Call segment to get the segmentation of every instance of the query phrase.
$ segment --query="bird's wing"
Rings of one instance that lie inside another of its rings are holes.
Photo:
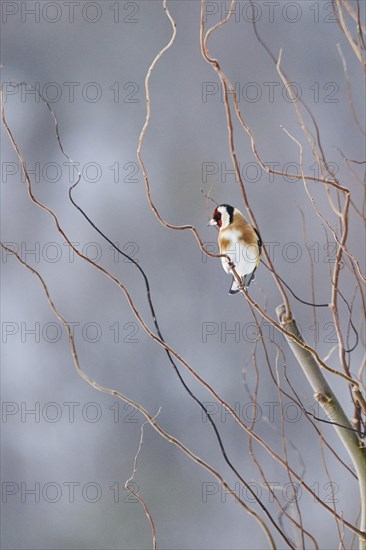
[[[262,244],[261,238],[257,229],[245,222],[238,224],[238,228],[241,234],[241,236],[245,243],[249,245],[256,245],[258,248],[258,257],[256,263],[256,267],[258,266],[260,259]]]
[[[262,248],[262,240],[260,235],[258,231],[255,227],[252,227],[257,237],[257,243],[259,252],[258,257],[257,264],[256,262],[256,267],[257,267],[260,261],[260,259]]]

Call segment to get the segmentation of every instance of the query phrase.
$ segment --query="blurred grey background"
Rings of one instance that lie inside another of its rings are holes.
[[[141,276],[133,265],[119,258],[70,203],[67,192],[74,176],[58,147],[51,115],[35,95],[8,84],[23,81],[38,87],[55,109],[65,150],[79,164],[83,178],[73,195],[100,229],[142,264],[149,278],[157,315],[165,340],[249,423],[253,408],[242,377],[253,391],[256,379],[252,358],[256,333],[251,312],[241,296],[228,296],[229,280],[217,260],[204,258],[191,232],[173,232],[161,226],[150,209],[136,155],[138,137],[145,118],[144,78],[152,59],[171,37],[171,26],[158,0],[81,2],[2,2],[2,72],[6,117],[32,176],[34,195],[57,212],[62,227],[76,247],[107,268],[126,286],[145,321],[153,328]],[[87,385],[75,372],[65,329],[52,314],[39,282],[12,257],[2,254],[2,549],[150,549],[151,531],[142,507],[122,488],[132,471],[143,419],[138,413]],[[2,238],[43,275],[58,309],[72,325],[82,368],[99,383],[118,390],[156,414],[162,427],[219,470],[248,504],[257,509],[225,464],[210,426],[182,387],[163,350],[139,326],[122,293],[97,271],[71,254],[49,216],[30,202],[17,158],[3,129],[2,152]],[[201,56],[199,39],[200,1],[167,2],[178,28],[175,43],[157,64],[150,81],[152,117],[142,149],[154,200],[163,218],[172,224],[194,224],[205,242],[214,247],[217,231],[206,226],[214,204],[208,204],[199,189],[211,190],[215,200],[244,208],[239,187],[232,172],[225,114],[217,75]],[[337,24],[330,2],[281,2],[256,2],[258,29],[275,55],[283,48],[283,68],[317,119],[327,160],[333,162],[339,180],[351,189],[355,203],[362,209],[363,188],[347,169],[338,148],[350,159],[364,159],[364,140],[353,119],[337,43],[341,44],[352,82],[355,108],[364,121],[362,69]],[[135,481],[154,518],[159,549],[260,549],[268,546],[260,528],[211,477],[147,426]],[[240,1],[230,22],[211,37],[208,48],[239,91],[242,114],[254,132],[262,159],[279,170],[299,171],[299,150],[280,128],[282,124],[304,144],[304,172],[316,174],[316,166],[274,65],[254,36],[249,3]],[[311,300],[311,270],[300,210],[304,213],[314,266],[317,303],[330,301],[330,272],[335,249],[326,247],[324,227],[313,209],[301,182],[265,175],[252,156],[249,140],[234,120],[235,144],[251,205],[278,272],[304,300]],[[301,473],[300,453],[306,465],[305,481],[332,507],[331,487],[323,466],[319,440],[301,411],[281,402],[258,343],[259,386],[256,431],[282,456],[280,409],[284,407],[286,434],[298,451],[288,450],[292,468]],[[249,455],[247,435],[180,366],[185,381],[211,409],[231,459],[275,517],[279,515]],[[312,309],[290,300],[304,336],[324,356],[336,342],[330,312],[318,309],[316,328]],[[302,490],[299,500],[305,526],[318,537],[320,549],[336,548],[338,537],[335,521]],[[357,484],[326,452],[338,510],[352,523],[358,514]],[[270,316],[281,299],[268,271],[261,265],[250,293],[263,306],[266,294]],[[315,407],[312,393],[281,336],[274,337],[286,352],[288,375],[308,408]],[[253,446],[270,482],[278,483],[281,502],[290,503],[281,487],[290,481],[284,471],[257,445]],[[363,234],[360,218],[351,210],[349,248],[362,262]],[[230,2],[206,2],[206,27],[219,22]],[[323,213],[336,225],[323,188],[310,182],[309,187]],[[352,300],[355,283],[348,269],[343,269],[341,283],[346,299]],[[330,379],[350,415],[353,411],[346,386]],[[350,462],[329,425],[321,429],[346,462]],[[356,370],[362,357],[362,341],[353,354],[352,365]],[[360,330],[360,311],[356,301],[353,321]],[[347,329],[347,309],[341,304],[342,328]],[[269,346],[272,367],[275,371],[276,347]],[[328,363],[339,369],[336,351]],[[296,535],[286,522],[286,532],[296,541]],[[278,548],[286,547],[276,533]],[[352,166],[361,178],[361,165]],[[274,339],[267,324],[264,333]],[[283,380],[282,360],[277,367]],[[346,531],[346,548],[352,536]]]

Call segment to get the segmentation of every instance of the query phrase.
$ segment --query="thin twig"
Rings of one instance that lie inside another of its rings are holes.
[[[142,449],[144,433],[144,428],[148,421],[147,419],[141,426],[140,437],[138,449],[134,458],[132,474],[126,481],[124,486],[131,494],[135,496],[142,506],[149,521],[151,529],[153,546],[153,550],[157,550],[156,533],[155,525],[153,519],[145,502],[141,495],[130,486],[131,481],[133,481],[137,470],[137,461],[140,453]],[[155,420],[161,411],[161,407],[159,407],[158,411],[153,418]]]

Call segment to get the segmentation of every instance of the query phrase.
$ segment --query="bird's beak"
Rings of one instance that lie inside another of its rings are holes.
[[[217,225],[217,223],[215,219],[213,218],[209,221],[208,226],[212,226]]]

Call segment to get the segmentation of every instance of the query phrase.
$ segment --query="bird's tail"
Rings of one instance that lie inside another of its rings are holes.
[[[233,295],[234,294],[238,293],[240,289],[239,290],[239,286],[235,278],[233,277],[231,286],[229,290],[229,294]]]
[[[255,274],[256,268],[255,268],[252,273],[245,275],[243,279],[244,285],[246,288],[250,286],[251,281],[255,280]]]
[[[249,285],[255,278],[255,270],[251,273],[246,275],[242,278],[242,282],[245,289],[247,289]],[[239,286],[235,278],[233,277],[232,283],[229,292],[230,295],[235,294],[239,292],[240,290]]]

